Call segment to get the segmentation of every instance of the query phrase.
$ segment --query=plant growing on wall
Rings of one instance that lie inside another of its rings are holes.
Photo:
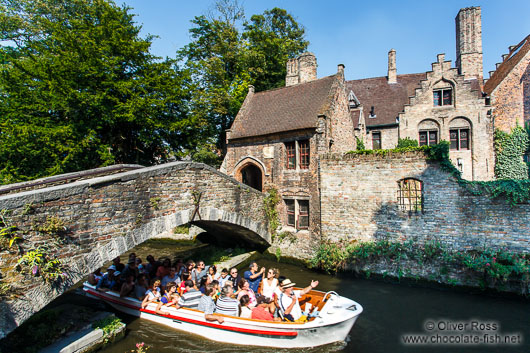
[[[528,166],[523,160],[523,156],[527,151],[529,147],[529,137],[527,131],[521,127],[518,126],[509,134],[500,130],[496,130],[494,136],[494,140],[496,156],[495,175],[496,179],[528,179]]]
[[[41,277],[48,283],[55,283],[65,278],[66,278],[65,267],[61,260],[49,254],[46,249],[42,247],[38,247],[38,248],[28,251],[17,261],[17,269],[24,274],[29,274],[35,277]]]
[[[417,140],[407,137],[403,139],[399,137],[398,141],[397,148],[416,147],[419,147],[418,142]]]
[[[362,139],[359,139],[356,135],[355,140],[356,138],[356,149],[357,151],[364,150],[366,149],[364,143]]]
[[[267,218],[269,226],[269,230],[271,237],[273,243],[276,239],[280,242],[287,239],[292,243],[296,240],[296,236],[290,232],[284,231],[278,234],[278,230],[281,225],[278,213],[277,208],[276,208],[281,199],[276,189],[272,188],[267,193],[263,201],[263,205]]]
[[[10,248],[14,245],[16,245],[24,239],[16,226],[10,225],[7,219],[7,215],[9,211],[3,208],[0,212],[0,250],[3,248]]]

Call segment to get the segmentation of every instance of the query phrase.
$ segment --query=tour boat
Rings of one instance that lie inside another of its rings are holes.
[[[83,289],[88,296],[103,300],[118,310],[128,314],[149,320],[183,331],[199,335],[211,340],[227,343],[245,345],[285,348],[300,348],[317,346],[345,340],[356,320],[363,310],[361,305],[332,291],[326,293],[314,290],[300,298],[299,302],[303,310],[306,303],[311,303],[319,312],[317,316],[304,323],[265,321],[222,315],[225,321],[221,324],[216,321],[206,321],[202,311],[185,308],[165,307],[161,310],[167,314],[159,314],[155,312],[156,304],[152,303],[142,310],[140,300],[129,297],[120,298],[119,294],[111,291],[105,292],[96,291],[95,286],[85,282]]]

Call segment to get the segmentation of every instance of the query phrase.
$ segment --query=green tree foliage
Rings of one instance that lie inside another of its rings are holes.
[[[193,83],[193,94],[191,103],[192,115],[199,120],[207,120],[209,124],[209,136],[224,152],[225,132],[231,125],[248,92],[248,86],[254,84],[260,91],[284,85],[286,60],[303,52],[307,48],[308,42],[304,40],[304,29],[284,10],[275,8],[260,15],[252,16],[250,22],[242,23],[244,19],[243,11],[237,1],[225,0],[217,3],[217,11],[212,16],[198,16],[191,21],[193,26],[190,30],[192,41],[178,52],[178,58],[184,63],[184,67],[190,72]]]
[[[529,139],[527,131],[521,127],[518,126],[512,130],[511,135],[500,130],[496,130],[494,137],[496,156],[495,175],[497,179],[528,179],[528,166],[523,160],[523,156],[529,148]]]
[[[0,184],[26,180],[61,173],[97,167],[115,163],[132,163],[151,164],[164,161],[173,153],[192,146],[206,127],[196,116],[188,115],[186,102],[191,79],[188,73],[179,69],[173,59],[160,60],[149,53],[152,37],[141,38],[129,8],[117,6],[110,0],[0,0],[0,40],[4,45],[0,49]]]
[[[398,139],[398,143],[397,148],[417,147],[418,147],[418,141],[414,139],[408,137],[403,139],[401,138]]]

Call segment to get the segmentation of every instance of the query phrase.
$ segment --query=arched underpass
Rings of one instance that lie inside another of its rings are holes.
[[[221,244],[235,244],[264,251],[270,243],[267,220],[263,206],[263,194],[205,165],[187,162],[177,162],[163,165],[36,190],[0,196],[0,209],[9,210],[9,223],[16,226],[24,240],[20,244],[21,254],[8,248],[0,252],[0,276],[20,296],[0,302],[0,339],[95,269],[156,235],[172,232],[175,227],[189,223],[194,224],[215,235],[215,241]],[[20,273],[15,266],[23,253],[40,246],[48,248],[47,255],[60,259],[67,267],[67,280],[51,285],[43,282],[42,278]],[[51,234],[44,232],[53,220],[64,225],[64,231],[59,234]]]

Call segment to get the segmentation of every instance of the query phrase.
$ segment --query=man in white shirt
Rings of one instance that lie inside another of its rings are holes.
[[[299,320],[302,316],[302,311],[298,302],[299,298],[308,293],[318,285],[319,281],[311,281],[311,284],[307,287],[301,290],[292,290],[295,284],[288,279],[285,280],[281,282],[281,286],[282,292],[279,299],[280,309],[285,319],[291,321],[295,321]]]

